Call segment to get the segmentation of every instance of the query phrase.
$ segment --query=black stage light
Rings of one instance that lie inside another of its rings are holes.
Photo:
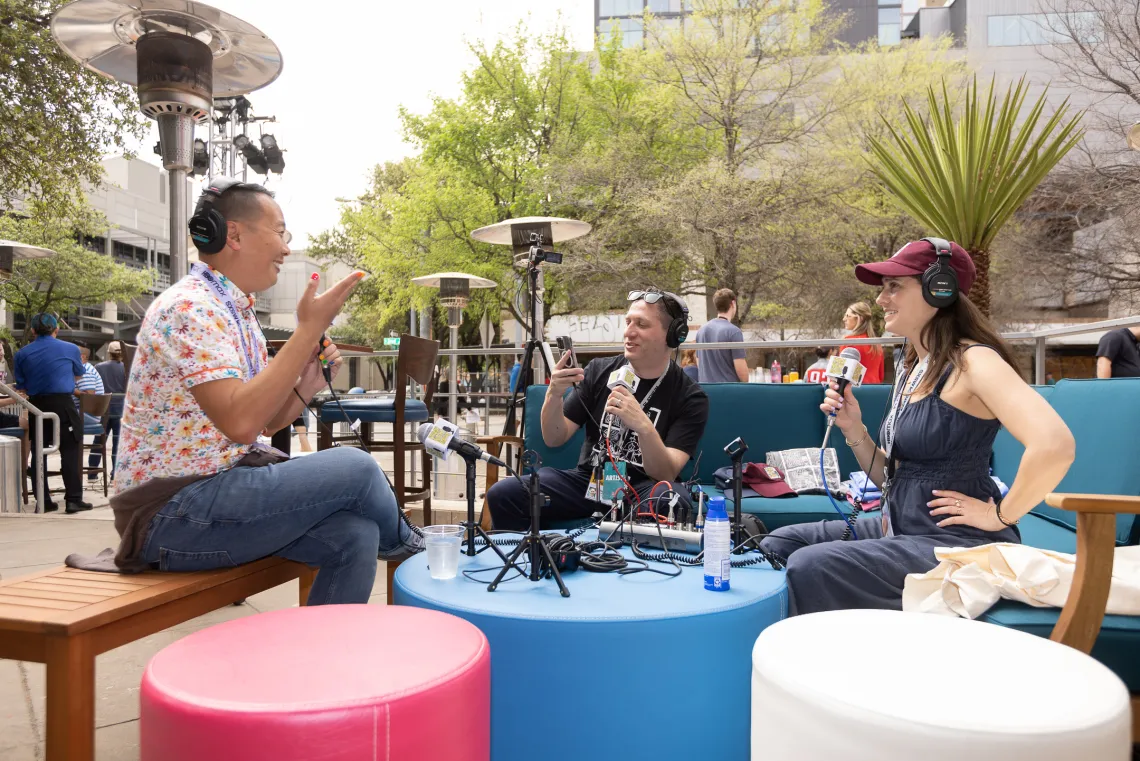
[[[275,137],[271,134],[263,134],[260,139],[262,150],[266,158],[269,169],[275,173],[281,174],[285,166],[283,154],[277,143]]]
[[[269,169],[265,156],[260,149],[253,145],[246,135],[239,135],[234,138],[233,143],[234,147],[242,152],[243,156],[248,167],[252,169],[257,173],[264,175],[268,175]]]
[[[193,164],[193,174],[200,176],[208,175],[209,171],[210,159],[206,142],[201,139],[194,139]]]

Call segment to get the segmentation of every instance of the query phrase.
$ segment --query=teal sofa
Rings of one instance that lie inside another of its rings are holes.
[[[1062,380],[1054,386],[1034,387],[1069,426],[1077,442],[1076,459],[1056,493],[1140,496],[1140,378],[1102,380]],[[745,461],[763,462],[767,450],[820,446],[825,430],[825,419],[818,408],[823,393],[818,386],[802,384],[704,384],[710,403],[710,418],[698,448],[699,464],[691,460],[680,477],[687,480],[697,467],[697,479],[709,493],[720,493],[713,483],[713,472],[731,463],[722,448],[739,435],[750,446]],[[1106,616],[1090,653],[1118,673],[1133,693],[1140,693],[1140,659],[1131,650],[1140,646],[1140,617]],[[1020,529],[1026,545],[1067,553],[1077,551],[1077,514],[1041,503],[1020,521]],[[784,499],[745,498],[741,510],[759,516],[771,530],[784,525],[835,518],[837,514],[826,496],[801,496]],[[524,447],[538,451],[544,465],[562,468],[575,467],[583,439],[582,430],[563,446],[553,450],[543,444],[538,424],[546,387],[528,388]],[[981,620],[1050,637],[1061,611],[1000,601]],[[1024,449],[1004,428],[995,441],[992,465],[994,475],[1012,486]],[[866,425],[876,434],[890,393],[889,385],[862,386],[857,392]],[[1117,546],[1138,544],[1140,524],[1131,513],[1116,515],[1114,539]],[[842,475],[860,469],[836,430],[830,443],[836,450]]]

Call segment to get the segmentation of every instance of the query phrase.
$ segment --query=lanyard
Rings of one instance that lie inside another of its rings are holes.
[[[892,455],[897,418],[905,407],[910,403],[910,398],[925,375],[929,367],[929,354],[915,368],[912,377],[897,384],[896,390],[905,383],[902,393],[895,393],[890,412],[884,422],[883,441],[886,455],[885,470],[885,478],[882,490],[882,515],[884,536],[894,536],[890,501],[891,484],[895,470]]]
[[[896,394],[889,414],[886,420],[883,434],[884,448],[889,463],[895,439],[895,427],[898,416],[909,403],[912,395],[929,368],[929,354],[917,366],[912,375],[906,383],[906,387],[901,394]]]
[[[248,343],[246,336],[245,323],[230,292],[209,267],[199,262],[194,264],[191,269],[192,273],[206,284],[214,293],[222,303],[233,320],[237,329],[242,349],[245,355],[246,363],[251,379],[260,371],[260,360],[256,353],[251,350],[252,337]]]

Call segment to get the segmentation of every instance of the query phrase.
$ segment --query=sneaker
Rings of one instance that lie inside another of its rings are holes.
[[[388,562],[401,562],[425,550],[426,546],[422,536],[414,532],[409,532],[408,536],[405,538],[399,547],[391,551],[378,553],[378,559]]]

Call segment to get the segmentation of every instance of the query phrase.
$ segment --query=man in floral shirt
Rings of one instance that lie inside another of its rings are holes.
[[[169,571],[191,571],[233,566],[268,556],[279,556],[321,568],[309,597],[309,604],[366,602],[372,590],[379,558],[394,559],[422,550],[422,540],[403,521],[388,481],[370,454],[354,448],[335,448],[293,460],[257,441],[290,424],[324,383],[322,364],[336,376],[343,362],[337,348],[322,336],[364,273],[356,272],[318,296],[319,275],[315,274],[297,305],[297,331],[270,362],[255,314],[253,293],[271,288],[290,249],[281,209],[264,187],[222,180],[204,191],[194,220],[214,215],[212,235],[190,223],[202,262],[153,301],[141,325],[124,406],[120,455],[112,507],[121,542],[115,561],[123,571],[154,567]]]

